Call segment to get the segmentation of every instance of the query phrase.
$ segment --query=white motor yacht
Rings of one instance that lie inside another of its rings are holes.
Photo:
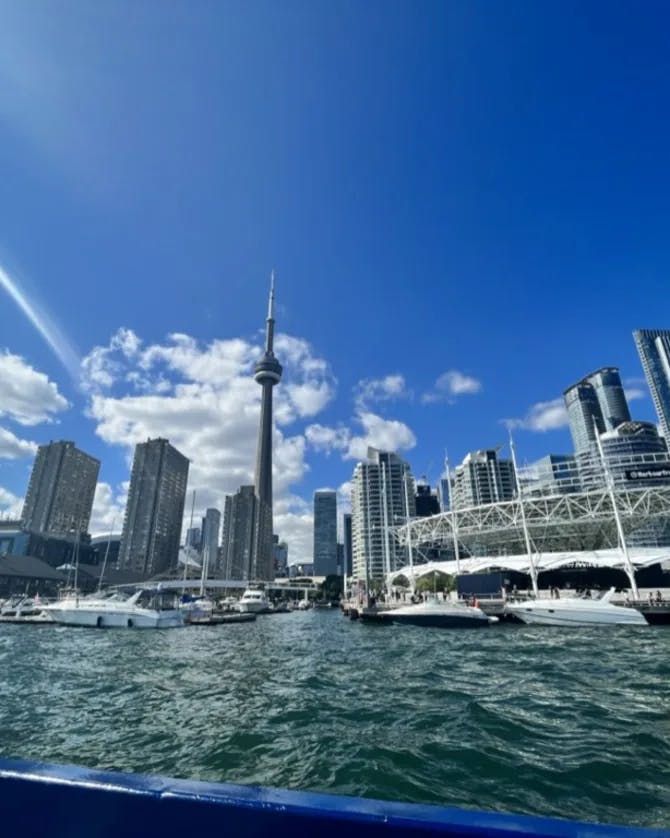
[[[45,607],[55,622],[66,625],[105,628],[165,628],[182,627],[184,623],[183,612],[174,606],[173,596],[157,590],[142,589],[130,596],[117,592],[110,595],[98,594],[90,597],[72,596]]]
[[[403,605],[378,611],[373,618],[377,622],[402,623],[432,627],[453,628],[471,628],[484,627],[498,622],[498,617],[490,617],[478,607],[467,605],[463,603],[430,599],[424,602]],[[363,619],[368,619],[364,612]]]
[[[610,601],[616,588],[612,588],[599,598],[588,596],[573,596],[554,599],[538,599],[506,604],[505,610],[526,624],[533,624],[559,626],[572,625],[576,626],[591,625],[632,625],[645,626],[649,624],[638,610],[617,605]]]
[[[238,608],[241,613],[263,613],[269,610],[269,604],[263,589],[251,587],[245,591],[238,604]]]

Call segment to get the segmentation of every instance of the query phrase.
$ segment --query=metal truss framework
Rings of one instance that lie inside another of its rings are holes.
[[[617,546],[617,531],[611,499],[607,488],[593,491],[522,499],[528,529],[534,549],[540,551],[575,549],[589,550]],[[415,519],[403,526],[394,528],[395,537],[403,544],[411,542],[414,547],[453,548],[454,536],[465,552],[498,555],[514,552],[524,552],[521,503],[516,499],[488,505],[461,509],[426,518]],[[654,537],[649,534],[670,522],[670,485],[653,488],[632,489],[616,488],[616,502],[626,537],[640,542]]]

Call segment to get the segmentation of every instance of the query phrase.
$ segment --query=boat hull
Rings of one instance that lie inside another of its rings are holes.
[[[54,621],[62,625],[97,628],[174,628],[184,626],[183,614],[177,610],[172,611],[152,612],[148,611],[144,613],[138,610],[120,610],[112,612],[106,612],[94,609],[82,608],[66,608],[50,607],[49,612]]]
[[[478,608],[469,606],[438,602],[430,602],[405,606],[385,607],[364,609],[361,615],[363,620],[384,623],[396,623],[430,627],[447,628],[477,628],[486,627],[492,622],[497,622],[497,618],[491,618]]]
[[[597,601],[591,604],[574,605],[566,600],[552,603],[532,604],[527,603],[517,606],[507,606],[507,611],[525,623],[531,625],[566,626],[621,625],[646,626],[647,622],[642,614],[635,610],[606,603],[598,605]]]
[[[381,621],[398,623],[421,626],[444,628],[476,628],[487,627],[490,621],[488,617],[476,617],[461,615],[422,614],[422,615],[395,614],[391,611],[381,615]]]

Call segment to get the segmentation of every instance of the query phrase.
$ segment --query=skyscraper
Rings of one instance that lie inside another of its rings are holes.
[[[670,447],[670,330],[635,330],[633,334],[638,351],[657,414],[663,435]]]
[[[352,517],[351,513],[345,513],[343,516],[343,549],[344,554],[343,558],[344,568],[343,572],[348,576],[351,576],[353,567],[353,555],[352,532]]]
[[[257,527],[256,517],[258,502],[254,486],[242,486],[234,496],[226,496],[224,511],[224,521],[222,545],[223,561],[223,575],[225,579],[245,580],[251,578],[253,552]]]
[[[437,493],[433,493],[429,485],[424,482],[416,484],[415,505],[416,517],[427,517],[440,514],[440,505]]]
[[[279,536],[275,534],[273,536],[274,564],[274,574],[276,578],[284,578],[288,576],[288,547],[287,543],[283,541],[279,542]]]
[[[616,429],[621,423],[630,421],[631,417],[620,376],[619,371],[616,367],[604,367],[592,373],[564,391],[564,400],[568,413],[569,425],[576,455],[592,453],[596,442],[596,428],[598,434]]]
[[[403,523],[415,515],[414,496],[414,482],[409,465],[394,453],[368,448],[368,462],[360,462],[355,466],[352,484],[352,537],[353,577],[360,580],[381,580],[386,573],[404,565],[408,559],[407,548],[399,544],[388,529]]]
[[[632,421],[619,370],[615,367],[604,367],[590,374],[586,379],[594,389],[602,414],[605,431],[612,431],[625,422]]]
[[[314,575],[325,576],[338,573],[337,564],[337,499],[336,492],[331,490],[319,490],[314,493]]]
[[[460,509],[489,504],[513,499],[515,490],[514,468],[511,460],[498,458],[498,449],[484,449],[468,453],[462,463],[455,468],[453,475],[451,509]]]
[[[70,441],[59,441],[39,446],[32,471],[22,514],[23,527],[33,532],[74,538],[75,534],[87,532],[91,514],[100,465],[98,460],[81,451]]]
[[[273,387],[281,381],[282,369],[273,352],[274,330],[274,271],[272,275],[266,326],[265,352],[254,367],[254,379],[262,386],[261,407],[255,479],[255,491],[258,502],[252,559],[251,578],[261,580],[271,580],[273,576],[273,503],[272,480],[272,430]]]
[[[158,438],[136,445],[119,557],[119,567],[148,576],[155,575],[177,565],[189,467],[189,460],[170,444],[167,439]]]
[[[221,513],[216,508],[208,508],[202,520],[202,525],[200,547],[203,559],[203,561],[207,560],[210,576],[214,572],[219,570],[217,554],[219,543],[219,536],[221,525]]]

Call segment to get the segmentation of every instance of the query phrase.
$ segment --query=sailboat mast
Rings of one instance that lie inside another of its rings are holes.
[[[458,527],[456,510],[453,501],[450,467],[448,457],[445,457],[445,461],[447,480],[449,487],[449,493],[452,522],[452,530],[453,542],[456,565],[457,575],[460,575],[460,554],[458,538]]]
[[[98,592],[101,591],[109,553],[111,541],[116,519],[114,517],[109,534],[106,548],[101,571],[99,579],[98,588]]]
[[[386,464],[382,461],[382,490],[383,512],[384,537],[385,547],[385,580],[387,592],[390,592],[390,580],[391,570],[389,534],[387,495]]]
[[[529,566],[533,592],[535,597],[539,597],[539,592],[537,578],[537,571],[532,550],[525,512],[525,507],[520,486],[514,442],[510,430],[509,437],[510,448],[512,457],[515,481],[520,508],[525,542],[529,561]]]
[[[631,584],[632,593],[635,600],[639,599],[639,594],[636,582],[634,567],[630,558],[624,533],[615,493],[614,486],[614,480],[607,463],[604,453],[598,429],[596,424],[595,429],[595,434],[597,446],[614,514],[620,546],[624,557],[624,562],[625,570]]]
[[[413,556],[413,550],[411,524],[409,510],[409,499],[407,474],[403,474],[403,478],[405,499],[406,515],[407,536],[408,544],[408,553],[410,572],[410,590],[413,595],[414,593],[415,586]]]
[[[189,545],[187,542],[184,552],[184,571],[182,592],[182,596],[184,596],[185,592],[187,577],[187,573],[189,553]],[[192,503],[190,519],[190,529],[192,532],[193,526],[194,508],[195,504],[196,492],[194,488],[192,495]]]

